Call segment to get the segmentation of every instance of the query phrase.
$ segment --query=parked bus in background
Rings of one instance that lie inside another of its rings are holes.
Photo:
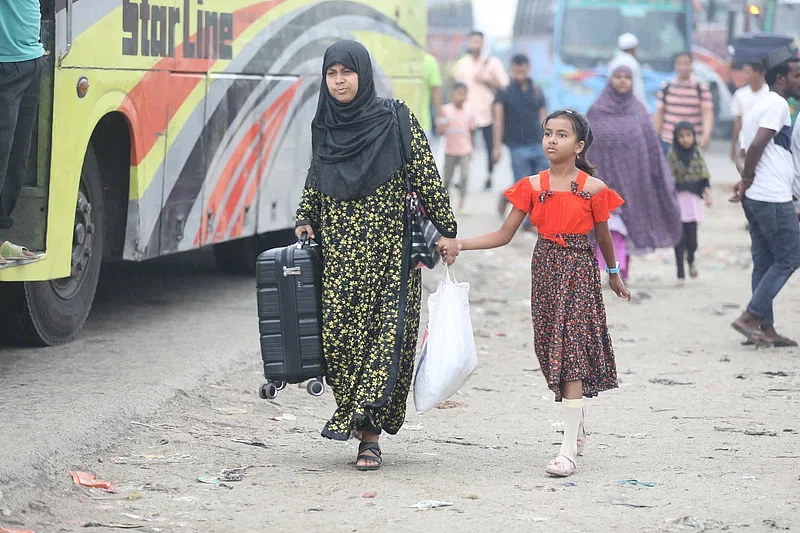
[[[15,213],[15,228],[2,237],[44,253],[39,261],[4,266],[0,273],[0,343],[52,345],[69,341],[79,332],[91,308],[103,258],[114,257],[136,262],[211,245],[223,271],[251,272],[268,235],[294,228],[294,214],[310,161],[310,125],[317,103],[322,55],[329,44],[346,37],[362,41],[373,53],[379,94],[405,99],[413,110],[421,104],[427,6],[425,0],[282,1],[266,0],[42,0],[42,39],[51,59],[44,73],[39,119],[28,177]]]
[[[643,68],[642,73],[650,111],[655,110],[657,92],[661,84],[672,75],[674,55],[690,49],[693,9],[692,0],[559,0],[555,11],[553,85],[551,92],[551,105],[556,108],[570,107],[582,112],[586,111],[606,85],[607,74],[606,65],[617,53],[617,39],[622,33],[631,32],[639,38],[637,57]]]
[[[450,74],[456,62],[466,50],[466,43],[469,32],[474,29],[474,16],[472,0],[428,0],[428,28],[427,51],[439,61],[441,71],[444,81],[443,95],[450,94],[448,89],[451,85]]]

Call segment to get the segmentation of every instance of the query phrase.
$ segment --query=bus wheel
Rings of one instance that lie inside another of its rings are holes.
[[[41,282],[25,282],[21,284],[24,290],[25,308],[20,317],[17,344],[49,346],[70,342],[80,332],[89,313],[94,298],[102,262],[105,224],[104,215],[103,190],[100,171],[94,150],[90,142],[85,156],[77,199],[72,238],[71,272],[69,277]]]

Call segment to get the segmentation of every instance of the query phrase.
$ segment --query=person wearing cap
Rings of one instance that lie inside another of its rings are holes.
[[[631,33],[624,33],[618,37],[618,45],[619,51],[615,57],[609,62],[608,69],[609,77],[618,68],[622,66],[628,67],[631,71],[632,75],[633,89],[633,95],[648,108],[648,106],[641,70],[641,65],[636,57],[639,41],[637,37]]]
[[[793,189],[796,172],[792,151],[792,126],[788,98],[800,96],[800,59],[790,47],[783,46],[762,59],[766,72],[765,79],[771,90],[750,111],[743,122],[742,142],[747,148],[743,165],[739,166],[742,179],[735,187],[731,202],[741,202],[749,225],[753,266],[751,285],[752,297],[745,311],[730,326],[746,337],[746,344],[765,344],[778,347],[797,346],[796,342],[778,334],[774,326],[773,301],[795,270],[800,267],[800,230],[793,201]]]

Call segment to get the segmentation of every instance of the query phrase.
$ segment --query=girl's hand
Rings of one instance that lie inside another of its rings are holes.
[[[307,233],[309,239],[314,239],[315,235],[313,230],[310,225],[303,225],[296,227],[295,232],[297,238],[300,239],[303,233]]]
[[[610,274],[609,277],[609,284],[612,289],[616,295],[620,298],[627,299],[630,303],[631,299],[631,295],[630,291],[626,288],[625,284],[621,277],[617,274]]]
[[[705,202],[706,207],[711,207],[713,204],[713,200],[711,195],[709,191],[707,191],[704,196]]]
[[[437,243],[437,250],[447,262],[448,266],[454,263],[461,250],[461,245],[457,239],[452,239],[444,237],[440,237],[440,239]]]

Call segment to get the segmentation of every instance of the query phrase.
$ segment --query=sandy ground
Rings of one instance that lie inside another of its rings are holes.
[[[109,530],[92,524],[141,526],[142,531],[242,532],[285,531],[353,532],[474,531],[771,531],[800,529],[800,350],[744,348],[729,324],[749,298],[749,242],[740,208],[727,204],[722,182],[731,169],[720,155],[710,157],[717,201],[701,228],[700,279],[676,289],[672,251],[655,254],[632,263],[633,303],[616,300],[609,290],[605,292],[621,387],[588,402],[589,442],[578,473],[568,480],[547,478],[543,470],[560,445],[560,412],[546,387],[533,352],[529,305],[530,255],[535,240],[521,233],[506,249],[461,255],[456,272],[460,279],[471,283],[472,318],[480,359],[480,369],[453,400],[452,408],[417,415],[410,401],[406,427],[397,435],[382,440],[386,464],[377,474],[354,471],[355,444],[325,441],[318,433],[334,406],[330,392],[318,399],[291,385],[274,401],[260,400],[257,391],[262,379],[255,339],[238,340],[252,357],[236,357],[224,377],[191,387],[172,386],[172,398],[140,417],[134,416],[85,451],[54,461],[31,461],[37,475],[8,481],[0,491],[0,525],[43,532]],[[498,226],[494,194],[474,193],[460,222],[462,236],[472,235]],[[794,276],[775,303],[780,330],[800,338],[800,277]],[[114,483],[115,494],[73,485],[68,470],[86,470]],[[197,481],[219,479],[225,469],[243,473],[242,479],[215,485]],[[451,504],[431,511],[413,507],[424,500],[439,500]],[[25,453],[25,439],[19,435],[6,453]],[[426,288],[434,290],[442,272],[426,275]],[[248,320],[237,306],[235,321]],[[103,431],[104,423],[97,421],[93,431]]]

